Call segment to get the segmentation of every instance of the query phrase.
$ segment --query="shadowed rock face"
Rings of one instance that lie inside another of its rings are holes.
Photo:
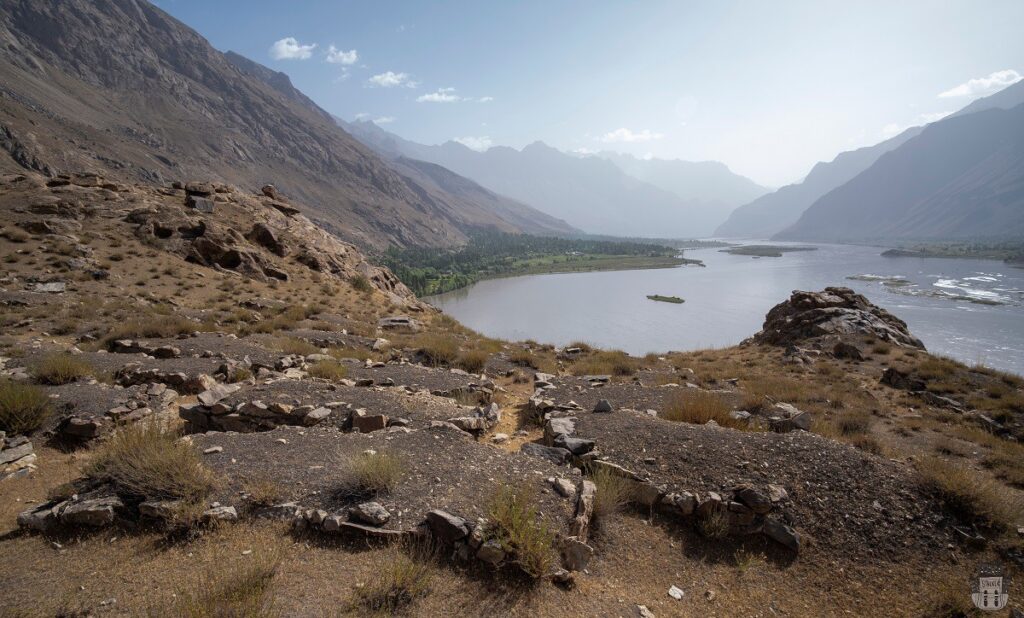
[[[789,299],[773,307],[767,315],[762,330],[751,338],[752,342],[761,344],[786,345],[820,337],[870,336],[899,345],[924,349],[923,343],[909,332],[906,323],[887,311],[871,303],[863,296],[848,288],[840,287],[829,287],[820,292],[794,291]]]

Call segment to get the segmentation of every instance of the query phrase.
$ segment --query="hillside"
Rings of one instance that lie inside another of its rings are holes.
[[[607,159],[569,155],[540,142],[531,144],[520,150],[507,147],[496,147],[480,153],[454,141],[432,146],[415,143],[385,131],[371,122],[358,121],[342,125],[353,135],[385,156],[410,158],[434,163],[473,180],[488,189],[533,207],[588,233],[618,236],[694,238],[709,234],[722,216],[719,208],[696,199],[686,200],[671,192],[634,178]]]
[[[776,238],[827,241],[850,241],[1010,239],[1024,237],[1024,104],[1009,110],[994,108],[929,124],[920,135],[878,159],[870,168],[849,182],[816,201],[793,226],[778,234]]]
[[[921,127],[913,127],[892,138],[875,145],[841,153],[832,162],[818,162],[803,181],[783,187],[735,209],[726,221],[713,232],[716,237],[757,238],[768,238],[792,225],[817,199],[852,179],[869,167],[883,154],[898,147],[918,134]]]
[[[9,155],[0,159],[0,170],[30,169],[50,173],[89,170],[127,181],[157,182],[170,178],[190,177],[258,187],[269,182],[308,207],[307,214],[345,238],[366,246],[455,245],[465,241],[464,228],[489,224],[509,232],[518,229],[482,204],[425,190],[393,170],[372,151],[337,127],[329,116],[293,87],[287,77],[243,58],[215,50],[195,32],[144,0],[72,0],[56,3],[3,0],[0,4],[0,82],[4,96],[0,102],[0,141]]]

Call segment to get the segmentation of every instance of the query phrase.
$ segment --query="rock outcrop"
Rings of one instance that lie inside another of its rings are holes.
[[[762,330],[747,341],[760,344],[788,345],[816,338],[832,338],[848,336],[871,336],[898,345],[924,350],[924,344],[909,332],[907,324],[887,311],[869,302],[864,296],[844,287],[829,287],[820,292],[794,291],[789,299],[773,307],[767,315]]]

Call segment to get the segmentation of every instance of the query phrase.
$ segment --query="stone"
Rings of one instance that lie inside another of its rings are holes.
[[[240,390],[240,386],[236,384],[231,384],[217,383],[209,389],[198,394],[197,398],[199,402],[208,407],[211,406],[232,394]]]
[[[287,502],[261,508],[256,512],[256,517],[271,519],[279,519],[288,520],[292,519],[299,510],[299,506],[293,502]]]
[[[99,418],[92,418],[70,417],[61,425],[60,432],[62,435],[73,438],[80,438],[89,439],[97,437],[100,434],[104,424],[103,420]]]
[[[575,493],[575,488],[572,482],[563,478],[556,478],[552,477],[547,480],[551,484],[558,494],[565,498],[571,498]]]
[[[493,539],[482,543],[476,553],[476,558],[493,567],[499,566],[505,559],[506,553],[499,542]]]
[[[698,517],[705,518],[716,512],[721,510],[723,507],[723,502],[721,496],[715,492],[709,492],[706,498],[702,500],[698,500],[696,511],[695,511]]]
[[[590,466],[595,469],[602,469],[607,472],[627,479],[639,482],[643,482],[646,480],[635,473],[619,465],[608,461],[600,460],[594,460],[590,462]]]
[[[65,503],[56,504],[52,503],[48,503],[22,512],[17,516],[17,523],[20,527],[43,532],[49,531],[57,526],[58,522],[57,514],[60,509]]]
[[[419,332],[420,326],[416,320],[408,316],[391,316],[382,318],[378,322],[378,327],[384,330],[407,330],[413,332]]]
[[[179,358],[181,355],[181,351],[179,348],[172,346],[161,346],[153,349],[150,353],[154,358],[161,359]]]
[[[766,514],[771,510],[772,504],[771,498],[763,493],[748,485],[736,487],[733,491],[736,500],[750,508],[754,513],[761,514]]]
[[[548,419],[544,427],[544,441],[546,445],[553,446],[556,438],[561,435],[568,436],[572,435],[575,431],[575,423],[573,418],[569,417],[557,417]]]
[[[571,457],[571,453],[567,449],[547,446],[535,443],[527,442],[520,447],[520,452],[535,457],[546,459],[558,465],[564,465]]]
[[[427,513],[426,520],[428,526],[435,537],[444,542],[449,544],[464,538],[470,533],[464,519],[442,510],[432,510]]]
[[[390,520],[391,514],[379,503],[374,501],[362,503],[354,507],[349,510],[350,515],[362,522],[368,524],[375,526],[382,526]]]
[[[651,611],[644,605],[636,605],[639,618],[656,618],[655,614]]]
[[[570,437],[564,434],[559,434],[554,441],[553,446],[560,448],[564,448],[574,455],[579,456],[587,453],[593,450],[596,444],[594,440]]]
[[[186,206],[202,213],[209,214],[214,212],[214,201],[208,198],[195,195],[190,195],[186,197]]]
[[[283,257],[288,254],[288,249],[273,230],[265,224],[261,223],[256,223],[246,235],[248,240],[267,249],[276,255]]]
[[[788,499],[788,493],[783,486],[776,484],[768,484],[767,486],[769,499],[773,503],[777,503],[785,501]]]
[[[26,441],[18,445],[0,451],[0,466],[12,463],[33,453],[33,447],[31,443]]]
[[[864,357],[861,351],[857,346],[847,342],[841,341],[835,344],[832,349],[832,355],[838,359],[845,359],[849,360],[862,361]]]
[[[608,400],[602,399],[598,401],[593,410],[593,412],[598,413],[609,413],[613,411],[613,408]]]
[[[144,501],[138,505],[139,514],[145,518],[167,521],[174,519],[177,513],[177,508],[181,502],[178,501]]]
[[[218,506],[206,510],[202,515],[202,520],[208,522],[216,522],[238,521],[238,515],[236,509],[231,506]]]
[[[123,509],[123,504],[118,497],[106,497],[102,498],[90,499],[72,503],[61,511],[60,518],[61,523],[70,526],[102,527],[113,523],[116,509]]]
[[[49,282],[47,283],[36,283],[33,289],[35,292],[42,293],[61,293],[65,292],[66,284],[62,282]]]
[[[448,422],[454,425],[460,429],[469,432],[477,432],[485,430],[487,427],[487,421],[482,417],[458,417],[448,419]]]
[[[793,528],[778,520],[769,518],[764,521],[762,532],[767,537],[795,552],[799,551],[800,539],[799,535]]]
[[[576,507],[573,519],[570,523],[569,530],[571,535],[583,540],[587,540],[589,533],[589,527],[593,517],[594,503],[597,492],[597,487],[591,480],[583,480],[580,484],[577,499]]]
[[[686,491],[670,494],[662,498],[662,503],[675,510],[679,515],[687,517],[693,515],[696,510],[697,504],[697,498],[693,493]]]
[[[203,450],[203,453],[208,455],[213,454],[220,453],[224,450],[222,446],[212,446]]]
[[[661,488],[651,483],[637,483],[634,489],[634,493],[633,497],[636,502],[646,507],[652,507],[658,504],[664,493]]]
[[[914,377],[893,367],[889,367],[884,370],[879,383],[901,390],[916,391],[922,391],[926,389],[926,385],[925,381]]]
[[[683,590],[673,584],[668,591],[668,595],[672,598],[678,601],[683,599],[685,594]]]
[[[382,430],[386,428],[388,419],[386,415],[365,415],[353,414],[351,418],[353,430],[362,433],[369,433],[373,431]]]
[[[570,571],[581,571],[585,570],[594,553],[594,549],[584,542],[573,536],[569,536],[562,540],[559,547],[563,566]]]
[[[510,438],[508,434],[502,433],[496,433],[491,437],[491,441],[496,444],[501,444],[507,442]]]
[[[312,426],[317,424],[328,418],[331,414],[331,409],[324,407],[317,407],[301,417],[303,426]]]

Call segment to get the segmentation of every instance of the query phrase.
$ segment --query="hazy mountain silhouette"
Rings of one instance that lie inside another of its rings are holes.
[[[835,241],[938,240],[1024,237],[1024,104],[1009,110],[994,108],[929,124],[918,136],[879,158],[868,170],[816,201],[793,226],[776,236],[781,239]]]

